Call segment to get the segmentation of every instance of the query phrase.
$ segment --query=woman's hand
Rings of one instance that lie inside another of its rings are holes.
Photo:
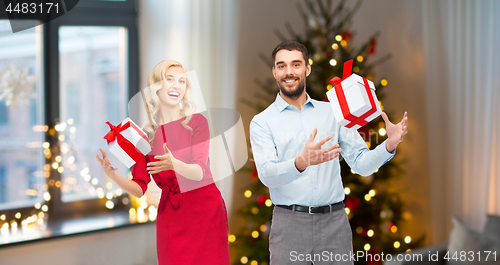
[[[166,143],[165,142],[163,146],[166,154],[162,155],[158,155],[153,158],[158,159],[161,161],[151,162],[147,164],[147,169],[149,174],[155,174],[161,172],[161,171],[174,170],[174,165],[173,165],[176,161],[175,157],[173,156],[167,147]]]
[[[102,148],[99,148],[103,156],[102,160],[96,153],[96,157],[98,161],[99,161],[107,176],[110,177],[114,174],[117,169],[112,167],[108,158],[105,152]]]

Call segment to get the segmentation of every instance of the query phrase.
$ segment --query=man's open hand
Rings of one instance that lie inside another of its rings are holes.
[[[386,143],[386,148],[388,152],[393,152],[394,150],[401,141],[403,141],[403,136],[407,134],[408,132],[407,128],[408,124],[407,112],[405,112],[403,117],[401,121],[397,124],[394,124],[390,122],[385,112],[383,112],[382,117],[384,121],[385,122],[388,139]]]
[[[304,171],[307,167],[311,165],[315,165],[329,161],[334,159],[339,156],[341,149],[338,144],[333,145],[328,147],[322,148],[320,147],[332,138],[332,136],[328,136],[316,143],[314,143],[314,139],[317,133],[317,129],[315,127],[307,141],[303,151],[300,155],[295,158],[295,165],[299,172]]]

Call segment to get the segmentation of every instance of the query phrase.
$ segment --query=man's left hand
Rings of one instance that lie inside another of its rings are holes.
[[[161,171],[174,170],[174,165],[173,165],[175,161],[176,160],[167,147],[166,143],[165,142],[163,148],[164,146],[165,154],[163,155],[158,155],[153,158],[158,159],[160,160],[156,162],[151,162],[147,164],[147,169],[149,174],[155,174],[161,172]]]
[[[389,153],[393,152],[401,141],[403,141],[403,136],[407,134],[408,132],[407,128],[408,124],[407,112],[405,112],[403,117],[401,121],[397,124],[394,124],[390,122],[385,112],[383,112],[382,117],[386,125],[386,131],[388,138],[387,142],[386,143],[386,148]]]

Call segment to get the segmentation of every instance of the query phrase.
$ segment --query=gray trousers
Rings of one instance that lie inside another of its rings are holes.
[[[311,214],[294,211],[278,207],[274,207],[273,216],[270,231],[269,247],[270,251],[270,265],[299,264],[305,264],[309,265],[312,263],[316,265],[329,264],[353,264],[352,255],[352,233],[346,212],[342,209],[328,213]]]

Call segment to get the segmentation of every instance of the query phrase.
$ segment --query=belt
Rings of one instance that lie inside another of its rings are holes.
[[[301,212],[305,212],[310,214],[321,213],[329,213],[331,208],[331,212],[345,208],[343,201],[329,205],[323,206],[311,206],[291,205],[290,206],[284,205],[275,205],[278,207],[286,209],[293,210],[294,207],[296,211]]]

